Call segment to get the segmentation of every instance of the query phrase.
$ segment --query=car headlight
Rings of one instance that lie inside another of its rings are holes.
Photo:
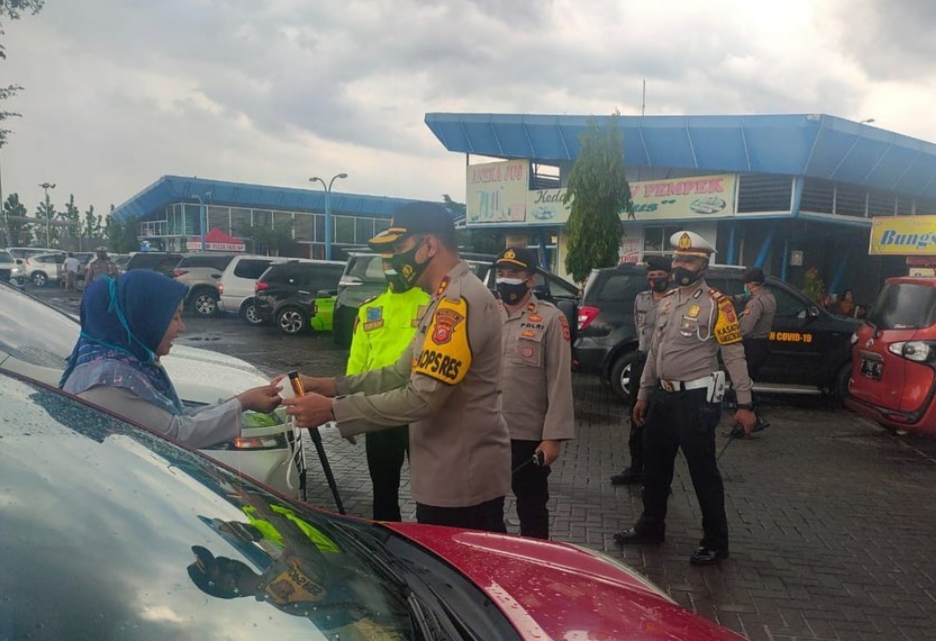
[[[933,344],[923,341],[907,341],[893,343],[888,346],[888,350],[894,354],[915,362],[926,362],[932,360],[936,355],[936,351]]]

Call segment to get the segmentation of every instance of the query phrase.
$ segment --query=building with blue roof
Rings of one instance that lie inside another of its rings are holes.
[[[293,244],[280,253],[293,256],[323,258],[325,254],[325,195],[322,190],[275,187],[198,178],[168,175],[162,177],[116,208],[111,215],[121,222],[132,216],[139,220],[141,239],[151,247],[171,251],[185,251],[188,241],[201,235],[201,208],[204,204],[207,223],[204,233],[216,229],[236,239],[248,234],[251,227],[288,223],[292,228]],[[373,236],[387,228],[393,211],[402,205],[414,200],[343,193],[331,191],[329,204],[333,218],[333,257],[342,258],[344,248],[363,245]]]
[[[716,116],[620,116],[617,121],[624,135],[624,157],[636,211],[622,214],[623,260],[636,261],[649,254],[666,253],[668,236],[680,228],[698,232],[716,244],[719,263],[762,266],[770,273],[801,285],[807,268],[816,267],[832,293],[853,288],[857,301],[871,302],[884,277],[906,273],[905,259],[867,256],[872,217],[936,213],[936,145],[858,122],[821,114]],[[558,204],[580,147],[579,137],[587,128],[589,116],[444,113],[428,113],[424,121],[446,149],[467,155],[466,196],[468,226],[503,229],[510,240],[557,249],[549,255],[549,267],[563,274],[564,247],[562,230],[569,211]]]

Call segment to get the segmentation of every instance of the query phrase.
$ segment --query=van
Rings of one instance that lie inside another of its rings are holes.
[[[888,429],[932,435],[936,434],[936,327],[936,279],[911,277],[889,278],[866,319],[853,336],[853,364],[847,406],[857,412],[874,420]]]
[[[236,314],[251,324],[258,325],[263,322],[254,305],[255,286],[258,279],[271,265],[287,262],[288,258],[246,254],[236,256],[230,261],[222,274],[218,284],[218,311],[225,313]]]

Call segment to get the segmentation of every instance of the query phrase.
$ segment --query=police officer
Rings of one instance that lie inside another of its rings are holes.
[[[738,318],[730,299],[707,285],[703,277],[714,249],[705,239],[693,232],[679,231],[669,240],[675,248],[672,264],[675,288],[659,303],[654,333],[633,416],[635,423],[645,426],[645,467],[642,515],[632,529],[617,533],[614,539],[623,544],[660,543],[665,540],[665,518],[677,451],[682,448],[702,513],[704,534],[699,547],[690,557],[690,562],[699,565],[714,564],[728,555],[728,533],[724,502],[724,490],[715,455],[715,431],[720,419],[724,380],[718,369],[717,357],[719,350],[739,400],[735,418],[749,434],[756,421],[751,402],[751,381],[748,375]]]
[[[776,297],[764,285],[766,279],[763,270],[757,267],[750,267],[741,275],[745,290],[743,311],[740,316],[740,325],[749,375],[753,382],[757,379],[759,371],[770,355],[770,332],[777,309]],[[769,426],[764,420],[758,406],[757,428],[761,429]]]
[[[548,302],[539,300],[532,291],[536,276],[537,257],[534,251],[523,246],[503,250],[496,259],[496,286],[500,299],[503,325],[502,388],[502,411],[510,431],[512,458],[512,488],[515,495],[521,536],[549,539],[548,484],[550,465],[560,456],[561,442],[574,437],[574,417],[571,372],[570,328],[564,313]]]
[[[647,274],[649,289],[639,293],[634,300],[634,319],[638,337],[637,358],[632,367],[629,382],[629,393],[632,406],[636,404],[640,381],[649,348],[651,335],[655,320],[657,303],[664,297],[669,288],[671,276],[671,267],[670,260],[661,256],[650,256],[646,258]],[[630,433],[628,444],[631,460],[630,466],[620,473],[611,477],[611,484],[616,485],[641,484],[643,479],[644,460],[643,453],[643,432],[642,427],[631,421]]]
[[[501,410],[499,391],[502,325],[496,299],[458,255],[453,221],[443,206],[425,203],[411,203],[395,211],[390,228],[369,241],[371,247],[382,253],[392,253],[391,263],[402,279],[433,294],[413,342],[394,365],[355,376],[331,378],[301,377],[307,393],[304,397],[284,400],[288,413],[296,416],[298,425],[313,428],[335,419],[343,437],[409,423],[411,486],[419,522],[501,532],[506,532],[503,516],[504,499],[510,484],[510,437]]]
[[[363,302],[355,322],[353,337],[346,372],[349,376],[385,367],[395,363],[413,340],[417,331],[419,318],[428,305],[429,297],[427,293],[403,280],[390,264],[389,255],[385,255],[383,266],[388,285],[387,291]],[[383,521],[401,521],[399,494],[401,471],[408,448],[408,426],[404,425],[365,434],[366,456],[373,489],[373,519]]]

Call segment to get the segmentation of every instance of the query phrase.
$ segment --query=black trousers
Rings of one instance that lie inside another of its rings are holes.
[[[512,476],[512,489],[516,499],[516,508],[520,523],[520,534],[529,538],[549,539],[549,516],[547,505],[549,499],[548,480],[551,470],[549,466],[540,466],[530,462],[541,441],[511,440],[512,458],[512,470],[516,470]]]
[[[644,510],[636,527],[639,531],[664,533],[668,496],[674,473],[674,463],[678,450],[682,450],[687,462],[691,478],[702,514],[703,537],[699,545],[720,550],[728,550],[728,534],[723,483],[716,461],[715,431],[721,416],[720,404],[708,404],[705,399],[706,391],[702,389],[670,393],[658,388],[651,397],[645,427],[644,443],[646,460],[643,496]]]
[[[417,502],[416,518],[418,523],[423,524],[447,526],[501,533],[507,532],[503,516],[505,497],[499,497],[474,506],[453,508],[432,506]]]
[[[628,445],[630,456],[630,467],[636,472],[642,472],[644,468],[643,428],[636,425],[631,419],[630,424],[630,432],[628,441]],[[638,359],[633,366],[631,376],[629,382],[629,386],[631,409],[636,403],[640,386],[640,382],[646,361],[646,354],[639,352]]]
[[[408,426],[402,426],[365,434],[366,457],[373,489],[373,520],[398,522],[402,520],[399,502],[399,492],[401,477],[401,471],[405,458],[408,454]]]
[[[744,338],[743,343],[749,376],[752,381],[756,381],[760,370],[769,357],[770,353],[770,342],[768,338]],[[758,415],[762,414],[762,408],[757,407]]]

